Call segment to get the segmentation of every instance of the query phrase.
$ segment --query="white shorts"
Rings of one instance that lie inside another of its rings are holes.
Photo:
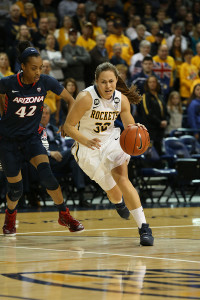
[[[119,142],[120,132],[119,128],[116,128],[113,132],[104,143],[101,144],[101,148],[93,150],[82,145],[76,142],[72,148],[72,152],[81,169],[93,180],[99,184],[104,191],[111,190],[116,184],[116,183],[111,174],[111,170],[127,162],[127,165],[130,159],[130,155],[127,154],[122,150]]]

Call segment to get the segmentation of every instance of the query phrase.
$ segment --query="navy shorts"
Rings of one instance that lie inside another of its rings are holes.
[[[0,142],[0,162],[1,160],[3,170],[7,178],[8,177],[14,177],[18,175],[20,170],[21,170],[22,163],[25,161],[29,161],[34,157],[38,155],[44,154],[48,155],[47,154],[46,150],[42,144],[41,137],[38,135],[34,135],[34,134],[30,136],[25,138],[19,138],[13,139],[9,138],[1,137]]]

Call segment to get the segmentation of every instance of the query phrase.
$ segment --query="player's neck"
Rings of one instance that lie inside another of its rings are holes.
[[[21,78],[21,82],[24,84],[29,85],[29,84],[33,84],[33,82],[29,82],[28,80],[24,79],[23,75]]]

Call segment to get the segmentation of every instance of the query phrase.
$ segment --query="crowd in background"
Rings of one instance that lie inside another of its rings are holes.
[[[1,19],[0,24],[0,78],[11,75],[20,71],[20,65],[17,59],[17,46],[20,41],[29,40],[33,46],[39,50],[43,61],[43,73],[49,74],[62,83],[72,96],[76,97],[77,93],[94,82],[94,75],[96,67],[101,63],[109,61],[116,66],[122,79],[126,82],[127,86],[136,85],[142,97],[142,102],[131,110],[136,121],[144,124],[149,130],[151,141],[160,155],[162,151],[162,137],[169,135],[172,130],[182,127],[188,127],[193,129],[195,138],[199,141],[200,123],[200,1],[190,0],[162,0],[158,1],[146,0],[89,0],[85,1],[55,0],[46,0],[34,1],[20,0],[18,1],[1,1],[0,8]],[[49,91],[45,100],[50,115],[49,120],[53,134],[49,133],[49,138],[51,165],[54,166],[54,161],[61,162],[62,158],[57,152],[67,151],[67,162],[72,168],[73,163],[68,151],[61,140],[57,141],[57,150],[52,145],[56,138],[56,128],[63,123],[67,114],[67,106],[65,101]],[[81,177],[80,191],[85,187]]]

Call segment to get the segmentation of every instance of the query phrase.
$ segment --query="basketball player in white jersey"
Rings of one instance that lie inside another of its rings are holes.
[[[75,102],[67,117],[66,121],[63,128],[64,132],[70,136],[76,141],[71,151],[79,165],[83,170],[91,179],[96,181],[106,193],[111,202],[117,204],[123,203],[123,198],[129,210],[136,222],[139,229],[140,239],[140,244],[146,246],[152,246],[154,241],[151,230],[146,222],[145,217],[138,193],[129,180],[127,168],[130,156],[121,149],[119,140],[120,134],[119,128],[114,128],[114,123],[119,113],[125,129],[135,123],[134,119],[130,112],[130,103],[125,95],[116,89],[118,77],[118,70],[111,64],[107,62],[98,66],[95,73],[95,85],[91,86],[79,93]]]

